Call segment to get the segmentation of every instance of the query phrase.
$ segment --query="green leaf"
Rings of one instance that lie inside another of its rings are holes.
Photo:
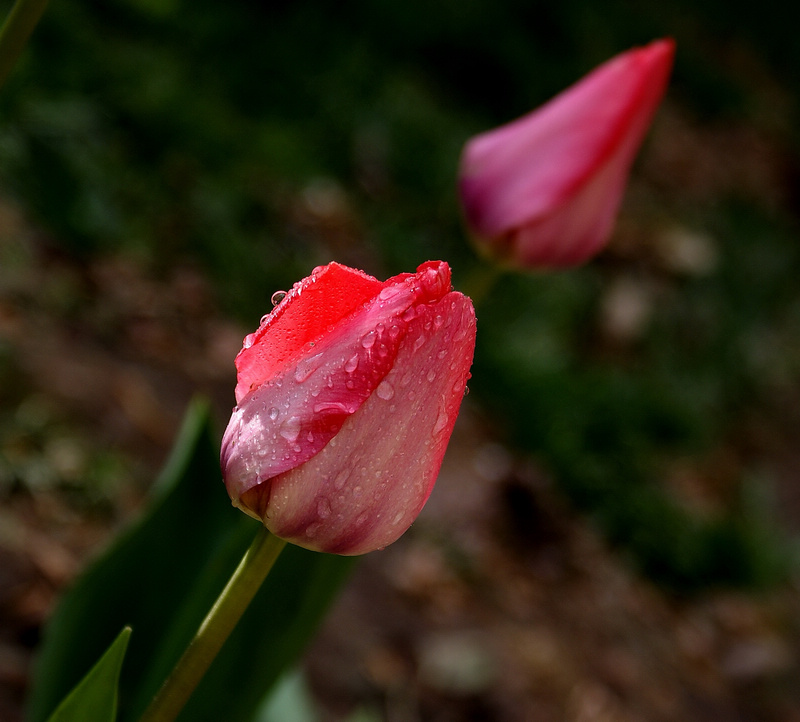
[[[117,716],[118,686],[121,669],[131,632],[130,628],[126,626],[96,664],[64,700],[50,717],[48,722],[85,722],[89,720],[96,722],[114,722]]]
[[[257,523],[231,507],[220,478],[218,442],[213,432],[207,404],[195,402],[189,412],[170,459],[155,488],[153,499],[141,520],[95,561],[63,598],[47,628],[36,670],[29,708],[29,722],[42,722],[99,656],[112,632],[127,624],[136,629],[120,681],[120,722],[133,722],[141,714],[181,654],[252,540]],[[354,561],[288,546],[179,719],[194,722],[249,721],[263,696],[281,675],[295,663]]]

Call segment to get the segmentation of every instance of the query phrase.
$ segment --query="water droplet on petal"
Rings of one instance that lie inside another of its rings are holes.
[[[436,329],[437,330],[441,328],[444,322],[444,318],[440,315],[436,315],[433,322],[435,330]]]
[[[402,520],[403,516],[404,515],[402,511],[399,511],[395,516],[392,522],[392,525],[396,525]]]
[[[388,381],[384,380],[378,386],[376,390],[377,396],[382,399],[387,401],[393,398],[394,394],[394,388]]]
[[[313,408],[313,413],[318,414],[326,411],[330,411],[347,414],[351,413],[355,410],[350,408],[342,402],[322,402],[317,404]],[[330,443],[335,446],[333,438],[332,439]]]
[[[442,350],[437,354],[437,358],[441,360],[442,359],[444,359],[447,354],[447,352],[446,350]]]
[[[359,359],[357,354],[351,357],[346,363],[344,368],[347,373],[353,373],[356,369],[358,365]]]
[[[353,489],[353,496],[355,497],[359,497],[361,496],[363,491],[361,486],[360,485],[356,485]]]
[[[271,302],[273,306],[277,306],[286,296],[287,292],[282,290],[278,290],[273,293],[271,297]]]
[[[298,363],[294,376],[296,382],[301,383],[310,377],[314,371],[318,369],[321,363],[323,354],[319,353],[310,358],[302,360]]]
[[[419,350],[423,344],[424,344],[425,340],[424,336],[420,335],[415,339],[413,349],[415,351]]]
[[[373,330],[364,335],[361,341],[362,345],[365,349],[370,349],[374,344],[376,340],[376,332]]]
[[[433,434],[439,434],[443,432],[447,427],[449,422],[449,417],[444,409],[440,409],[433,430]]]
[[[280,410],[275,407],[271,407],[268,413],[269,418],[273,421],[277,420],[280,415]]]
[[[280,434],[283,438],[290,442],[294,442],[298,437],[300,432],[301,422],[300,418],[296,416],[292,416],[281,425]]]
[[[307,527],[305,531],[305,535],[310,538],[316,536],[322,526],[320,522],[313,522]]]
[[[269,317],[270,314],[264,314],[261,318],[259,324],[259,325],[263,325]]]
[[[369,516],[367,512],[363,512],[356,518],[355,523],[356,526],[360,526],[364,524],[367,520]]]
[[[333,483],[334,489],[338,491],[343,488],[349,476],[349,470],[344,469],[339,472],[335,478]],[[333,444],[334,440],[333,438],[330,443]]]
[[[320,519],[325,519],[330,516],[331,512],[331,507],[330,503],[328,499],[323,497],[318,500],[317,505],[317,513]]]
[[[434,370],[430,370],[427,375],[427,379],[429,383],[434,381],[436,377],[436,373]]]
[[[392,340],[396,339],[400,334],[401,330],[398,325],[392,325],[389,330],[389,336]]]

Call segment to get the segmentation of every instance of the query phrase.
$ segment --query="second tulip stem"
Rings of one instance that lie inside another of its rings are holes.
[[[141,722],[172,722],[180,712],[265,579],[286,543],[272,534],[262,526],[233,574],[165,683],[141,718]]]
[[[489,296],[495,284],[499,281],[506,271],[498,264],[487,261],[476,265],[464,281],[459,290],[471,298],[476,307],[480,306]]]

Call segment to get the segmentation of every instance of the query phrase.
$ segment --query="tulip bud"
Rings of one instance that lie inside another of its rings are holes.
[[[666,38],[616,56],[540,108],[513,122],[470,139],[461,155],[459,190],[466,220],[478,243],[492,254],[515,266],[526,268],[566,267],[582,263],[598,252],[610,236],[633,161],[666,87],[674,53],[674,42]]]
[[[474,350],[476,322],[471,300],[452,290],[448,263],[427,262],[413,274],[402,274],[382,282],[360,271],[335,263],[316,268],[309,277],[297,283],[254,333],[246,337],[237,359],[236,407],[223,438],[221,459],[224,481],[234,505],[263,522],[276,536],[309,549],[352,556],[379,549],[396,540],[413,523],[433,488],[466,387]]]

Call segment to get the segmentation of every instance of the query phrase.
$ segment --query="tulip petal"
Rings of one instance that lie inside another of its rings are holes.
[[[617,210],[624,194],[627,178],[627,167],[617,162],[618,156],[614,156],[560,209],[543,217],[538,221],[522,225],[517,231],[508,235],[509,254],[521,261],[522,265],[553,268],[579,265],[595,255],[602,247],[612,230],[616,217]]]
[[[449,266],[443,262],[422,265],[416,274],[403,274],[378,285],[378,293],[333,325],[326,325],[324,334],[312,342],[304,342],[279,372],[273,368],[269,379],[248,393],[234,410],[223,438],[221,459],[227,489],[235,505],[252,514],[239,500],[250,488],[267,483],[270,479],[311,459],[337,434],[349,416],[357,411],[376,389],[393,366],[411,320],[416,318],[416,305],[437,301],[450,290]],[[310,285],[302,283],[295,299],[300,302]],[[262,333],[260,341],[265,345],[270,335]]]
[[[475,314],[469,298],[452,291],[439,301],[417,306],[391,370],[361,408],[347,419],[334,439],[309,461],[245,493],[241,501],[277,535],[307,548],[346,555],[360,554],[384,547],[398,538],[416,518],[433,488],[466,386],[475,342]]]
[[[462,154],[459,188],[467,222],[476,235],[495,252],[522,266],[561,266],[584,261],[601,247],[610,234],[633,160],[664,91],[674,55],[674,41],[666,39],[618,55],[537,110],[509,124],[477,136],[467,143]]]
[[[258,330],[246,337],[243,348],[236,358],[237,376],[236,398],[237,404],[253,389],[275,376],[295,359],[307,351],[308,344],[312,344],[332,326],[338,323],[376,295],[384,285],[374,277],[355,269],[334,262],[315,269],[308,277],[297,283],[272,312],[264,318]]]

